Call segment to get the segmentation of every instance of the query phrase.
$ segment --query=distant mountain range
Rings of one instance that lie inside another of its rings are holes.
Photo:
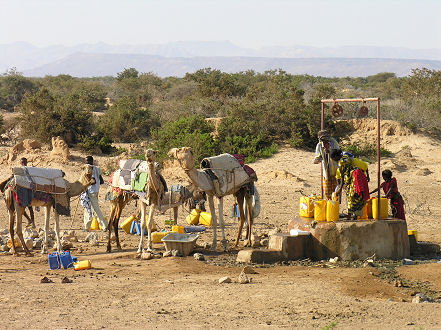
[[[43,47],[38,47],[23,42],[0,45],[0,73],[14,67],[27,76],[39,76],[65,74],[81,77],[102,76],[114,76],[125,68],[133,67],[142,72],[152,72],[160,76],[182,76],[189,72],[208,67],[219,69],[226,72],[237,72],[251,69],[260,72],[267,70],[280,68],[290,73],[316,75],[333,77],[350,76],[365,76],[383,72],[393,72],[400,76],[408,75],[412,68],[425,67],[437,70],[441,70],[441,49],[421,49],[417,50],[393,47],[375,47],[353,46],[329,48],[321,48],[305,46],[286,47],[282,46],[264,47],[259,49],[241,48],[227,41],[200,42],[196,41],[184,41],[157,45],[110,45],[102,43],[77,45],[72,47],[58,45]]]

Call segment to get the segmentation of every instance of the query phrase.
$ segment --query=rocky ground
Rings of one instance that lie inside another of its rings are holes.
[[[72,204],[72,218],[61,217],[61,228],[65,235],[65,244],[72,244],[71,252],[81,260],[91,259],[92,269],[80,271],[48,269],[47,255],[40,255],[37,249],[32,257],[14,257],[7,252],[0,252],[0,294],[2,322],[0,328],[89,328],[208,328],[255,327],[343,328],[441,328],[441,270],[440,255],[414,259],[413,265],[403,265],[403,261],[378,260],[347,262],[314,262],[306,260],[267,265],[253,265],[254,274],[239,277],[245,265],[235,263],[238,250],[210,252],[203,244],[212,240],[211,228],[199,236],[197,252],[203,254],[203,260],[197,260],[193,257],[161,257],[164,247],[160,244],[155,244],[155,254],[151,260],[135,259],[139,237],[119,231],[124,252],[105,253],[107,234],[97,231],[97,239],[86,240],[86,233],[81,230],[82,210],[73,199]],[[405,199],[408,227],[418,231],[419,240],[441,244],[440,165],[440,142],[427,136],[412,134],[395,123],[384,121],[383,126],[383,145],[394,153],[393,157],[382,159],[382,168],[390,168],[398,179],[399,188]],[[312,164],[313,153],[283,147],[279,153],[270,158],[252,164],[259,177],[257,184],[262,200],[262,211],[255,224],[255,234],[263,240],[273,230],[285,231],[289,220],[298,214],[298,204],[301,194],[320,193],[320,167]],[[16,159],[8,161],[9,146],[0,147],[0,157],[4,155],[0,180],[8,177],[11,166],[16,164],[19,157],[26,155],[33,166],[62,168],[71,182],[80,174],[79,168],[85,155],[72,149],[69,161],[50,156],[49,147],[44,145],[40,148],[30,148],[17,152]],[[237,221],[229,217],[233,199],[228,197],[225,202],[226,235],[231,244],[237,232]],[[171,162],[162,172],[169,183],[186,183],[185,173]],[[357,133],[352,135],[352,140],[375,139],[375,124],[359,124]],[[105,172],[114,166],[115,160],[97,155],[97,162]],[[7,214],[4,204],[0,209],[0,229],[7,228]],[[160,228],[165,228],[165,220],[170,218],[170,213],[155,216],[155,221]],[[104,200],[105,188],[100,195],[100,204],[105,214],[109,214],[109,204]],[[128,217],[136,208],[134,202],[124,210],[122,218]],[[43,212],[36,212],[37,227],[43,226]],[[187,211],[180,209],[178,223],[184,224]],[[371,178],[376,178],[376,163],[370,166]],[[219,279],[229,276],[230,281],[219,284]],[[61,283],[66,276],[72,283]],[[45,276],[50,283],[40,283]]]

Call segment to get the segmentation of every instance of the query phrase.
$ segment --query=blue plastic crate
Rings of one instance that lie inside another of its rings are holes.
[[[54,270],[56,269],[60,269],[61,267],[60,259],[59,256],[58,252],[55,252],[48,255],[48,258],[50,269]]]

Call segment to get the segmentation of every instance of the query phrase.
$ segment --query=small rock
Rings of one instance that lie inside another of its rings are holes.
[[[250,266],[245,266],[242,271],[242,273],[249,274],[259,274]]]
[[[170,250],[168,251],[163,252],[163,257],[169,257],[173,254],[172,253]]]
[[[33,241],[33,248],[36,249],[40,249],[42,245],[43,240],[42,238],[38,238],[34,240]]]
[[[193,258],[199,261],[204,261],[205,259],[204,255],[200,253],[195,253],[193,256],[195,257]]]
[[[89,240],[89,244],[92,246],[99,246],[98,240],[94,238]]]
[[[9,251],[10,248],[9,248],[7,244],[2,245],[0,247],[0,251],[6,252]]]
[[[260,240],[260,245],[264,247],[267,247],[269,243],[269,239],[268,238],[264,238]]]
[[[394,302],[395,301],[391,298],[390,298],[386,301],[390,302]]]
[[[97,233],[93,232],[90,232],[90,233],[86,235],[85,240],[85,242],[91,242],[89,241],[94,240],[98,241],[98,237]]]
[[[9,229],[4,229],[0,231],[0,235],[8,235],[9,233]]]
[[[242,271],[238,278],[239,283],[241,284],[245,284],[250,282],[250,281],[247,275],[243,272]]]
[[[260,240],[259,236],[252,234],[251,237],[251,244],[253,248],[258,247],[260,247]]]
[[[25,240],[25,244],[28,249],[31,250],[33,247],[33,242],[32,238],[26,238]]]
[[[206,241],[203,245],[203,248],[206,249],[206,250],[211,248],[211,244],[207,242]]]
[[[226,276],[219,279],[219,284],[227,283],[231,283],[232,281],[230,277]]]
[[[276,235],[276,234],[281,232],[280,228],[276,227],[278,228],[275,228],[271,230],[268,232],[268,236]]]
[[[48,278],[46,276],[44,277],[40,280],[40,283],[53,283],[53,281]]]
[[[420,303],[427,302],[428,300],[428,298],[423,294],[419,293],[418,292],[412,300],[412,303]]]
[[[78,242],[78,238],[75,236],[70,236],[68,240],[71,242]]]
[[[61,281],[61,283],[72,283],[73,281],[68,278],[69,277],[64,277]]]
[[[142,252],[141,256],[141,260],[149,260],[153,258],[153,257],[152,253],[148,252]]]
[[[111,241],[116,241],[116,237],[115,234],[112,233],[111,238],[110,237]]]
[[[182,255],[179,250],[172,250],[171,253],[173,257],[182,257]]]
[[[401,280],[395,280],[394,282],[394,286],[397,287],[403,287],[403,284]]]
[[[330,258],[329,261],[330,263],[334,263],[338,262],[339,258],[340,257],[336,257],[334,258]]]
[[[72,242],[64,240],[61,241],[62,248],[65,252],[65,250],[69,250],[73,248],[73,246]]]

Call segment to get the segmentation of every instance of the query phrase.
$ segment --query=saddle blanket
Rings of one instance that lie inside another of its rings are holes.
[[[126,160],[120,160],[119,164],[121,169],[116,170],[112,175],[111,185],[114,187],[117,187],[124,190],[128,190],[143,191],[147,183],[148,177],[148,166],[147,161],[143,161],[136,159],[130,159]]]
[[[49,193],[63,194],[67,192],[67,187],[65,179],[63,177],[63,172],[58,169],[47,168],[29,167],[24,166],[22,167],[14,167],[13,170],[15,185],[21,187],[38,191]]]
[[[203,159],[201,163],[201,168],[205,170],[210,178],[211,176],[209,172],[210,171],[218,178],[220,191],[222,196],[230,193],[238,187],[242,186],[247,183],[251,181],[250,177],[243,168],[239,161],[231,154],[224,153],[220,155]]]

